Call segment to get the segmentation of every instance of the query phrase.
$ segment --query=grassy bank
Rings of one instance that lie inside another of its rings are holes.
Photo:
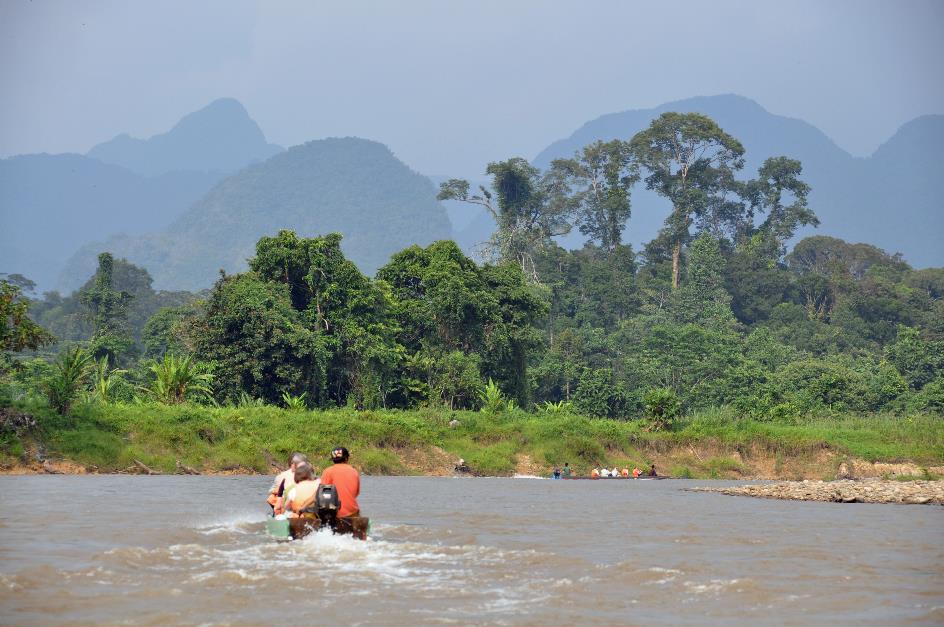
[[[833,478],[841,462],[911,464],[897,474],[944,465],[944,419],[928,416],[886,416],[819,418],[793,424],[741,420],[728,410],[711,410],[678,421],[667,431],[649,432],[644,422],[624,422],[554,414],[456,412],[434,409],[407,411],[294,411],[273,407],[212,408],[194,405],[167,406],[158,404],[112,405],[90,404],[76,406],[68,417],[60,417],[39,404],[15,408],[36,417],[37,428],[0,434],[0,463],[7,467],[28,463],[36,451],[103,472],[123,471],[139,461],[158,471],[175,472],[177,462],[204,471],[270,472],[267,453],[281,461],[293,450],[309,452],[319,462],[333,446],[344,444],[352,450],[354,463],[369,474],[445,474],[460,456],[480,475],[509,475],[517,472],[544,473],[566,461],[583,474],[594,465],[625,466],[656,464],[661,472],[675,476],[726,477]]]

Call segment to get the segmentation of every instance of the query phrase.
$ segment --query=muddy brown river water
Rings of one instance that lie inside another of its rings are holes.
[[[361,507],[372,519],[372,537],[366,542],[320,534],[299,542],[277,542],[264,535],[264,494],[271,480],[259,477],[0,476],[0,623],[21,624],[330,624],[334,625],[489,624],[527,625],[864,623],[869,624],[944,624],[944,507],[771,501],[681,491],[684,486],[731,484],[701,481],[560,481],[524,479],[364,478]]]

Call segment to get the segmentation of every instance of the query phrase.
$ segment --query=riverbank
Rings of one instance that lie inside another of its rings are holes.
[[[712,492],[736,496],[748,496],[760,498],[848,503],[883,503],[944,505],[944,481],[903,481],[873,479],[858,480],[780,482],[771,484],[724,487],[703,487],[689,488],[689,491]]]
[[[627,467],[656,465],[660,474],[678,477],[729,479],[833,479],[837,477],[892,477],[931,478],[944,474],[944,421],[937,417],[921,416],[904,417],[886,416],[822,418],[791,424],[740,419],[729,410],[716,410],[681,419],[665,431],[650,431],[645,421],[615,421],[564,414],[513,411],[494,414],[433,409],[358,412],[353,410],[296,411],[272,407],[215,408],[196,405],[124,404],[81,404],[66,417],[57,416],[40,404],[2,408],[5,429],[0,434],[0,473],[270,474],[294,449],[310,453],[316,462],[333,447],[343,443],[352,450],[354,463],[366,474],[449,476],[458,457],[466,460],[475,474],[484,476],[545,475],[566,461],[581,475],[595,465]]]

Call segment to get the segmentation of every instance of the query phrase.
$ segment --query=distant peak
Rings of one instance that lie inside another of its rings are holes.
[[[710,96],[698,96],[662,104],[655,108],[655,111],[680,111],[684,112],[691,111],[723,111],[730,114],[745,116],[774,115],[753,99],[736,94],[721,94]]]
[[[184,116],[173,127],[170,132],[189,127],[201,127],[207,124],[244,125],[258,128],[246,109],[239,101],[232,98],[220,98],[200,109]]]
[[[925,114],[917,117],[903,124],[898,130],[898,132],[911,129],[937,129],[944,126],[944,114]]]
[[[214,100],[205,107],[204,108],[206,109],[214,107],[231,107],[240,110],[245,111],[245,108],[239,100],[231,97],[222,97]]]
[[[769,113],[766,109],[753,99],[737,94],[730,93],[704,96],[695,96],[668,102],[649,108],[636,108],[614,113],[606,114],[601,117],[612,116],[618,116],[626,113],[641,112],[680,111],[697,110],[712,106],[723,106],[727,109],[732,110]]]
[[[892,136],[876,149],[871,157],[879,159],[891,159],[906,162],[910,159],[903,158],[903,154],[911,154],[911,160],[921,161],[928,164],[937,160],[935,156],[938,152],[941,141],[944,141],[944,114],[929,114],[917,117],[900,126]],[[916,157],[917,152],[921,152],[924,156]]]
[[[229,97],[225,97],[214,100],[204,107],[196,111],[189,114],[185,117],[204,114],[213,114],[217,115],[221,114],[240,115],[249,118],[249,113],[242,103],[234,98]]]
[[[235,171],[251,163],[263,160],[281,151],[280,147],[268,144],[262,131],[240,101],[230,97],[215,99],[200,109],[183,116],[169,131],[143,139],[134,139],[125,134],[92,148],[87,155],[105,162],[120,165],[147,176],[178,170],[211,171]]]
[[[761,105],[751,98],[737,94],[731,93],[723,94],[695,96],[664,104],[663,107],[680,103],[693,102],[721,102],[739,105],[762,110],[766,110]]]

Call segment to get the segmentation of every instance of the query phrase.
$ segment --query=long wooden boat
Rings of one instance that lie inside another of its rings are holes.
[[[670,477],[659,475],[660,476],[621,477],[623,476],[613,477],[593,477],[583,476],[561,477],[562,480],[590,480],[594,481],[601,480],[605,481],[612,480],[640,481],[643,480],[659,480],[670,479]]]
[[[316,514],[304,514],[300,517],[283,519],[268,517],[266,523],[266,528],[269,535],[279,539],[299,539],[323,528],[330,528],[334,534],[343,535],[350,535],[356,539],[366,540],[369,529],[369,517],[354,517],[338,518],[331,523],[321,520]]]

